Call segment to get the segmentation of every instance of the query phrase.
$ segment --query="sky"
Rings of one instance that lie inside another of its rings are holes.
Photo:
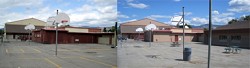
[[[117,21],[117,0],[0,0],[0,28],[2,28],[4,27],[4,23],[9,22],[25,19],[30,18],[35,18],[46,22],[48,18],[52,16],[56,16],[56,10],[59,10],[59,13],[65,13],[69,15],[70,19],[69,25],[78,27],[79,26],[93,26],[97,27],[110,26],[115,24],[113,23]]]
[[[118,19],[119,23],[123,23],[142,19],[147,18],[162,22],[167,24],[176,25],[176,23],[172,23],[171,20],[172,17],[182,15],[182,7],[184,7],[185,17],[184,15],[185,21],[185,23],[187,23],[191,25],[200,26],[198,25],[208,24],[208,19],[209,11],[208,13],[209,4],[209,0],[118,0],[118,8],[117,6],[118,14]],[[219,25],[225,25],[229,21],[232,19],[239,18],[248,15],[250,15],[250,0],[212,0],[212,24]]]
[[[52,16],[56,16],[56,10],[58,10],[69,15],[70,19],[69,25],[78,27],[79,26],[85,26],[102,27],[113,26],[114,22],[118,21],[118,23],[122,23],[130,21],[139,20],[144,18],[148,18],[152,19],[168,24],[172,24],[170,20],[173,16],[177,16],[181,15],[183,5],[185,8],[185,22],[194,25],[200,25],[208,23],[208,0],[0,0],[0,28],[3,28],[5,23],[29,18],[35,18],[46,22],[48,18]],[[235,18],[239,18],[242,16],[250,14],[250,0],[213,0],[213,24],[224,25],[230,20]]]

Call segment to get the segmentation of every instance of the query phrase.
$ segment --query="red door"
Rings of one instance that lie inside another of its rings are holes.
[[[178,35],[175,35],[175,42],[179,41],[178,40]]]

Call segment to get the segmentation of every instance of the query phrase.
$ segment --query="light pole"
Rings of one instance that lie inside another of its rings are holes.
[[[209,39],[208,52],[208,63],[207,68],[210,68],[210,61],[211,47],[211,43],[212,39],[211,41],[212,33],[212,28],[211,27],[212,25],[211,16],[212,18],[211,14],[212,6],[211,8],[212,3],[211,5],[212,1],[213,0],[209,0]]]
[[[182,48],[184,54],[184,50],[185,40],[185,24],[184,19],[185,21],[184,16],[184,7],[182,7],[182,21],[183,19],[182,24],[183,34],[182,38],[183,42],[182,43],[183,45]],[[184,57],[184,56],[183,55],[183,57]]]
[[[55,51],[56,49],[55,54],[57,57],[57,52],[58,40],[58,25],[59,23],[54,21],[56,25],[56,42],[55,40],[56,46],[56,47]],[[58,14],[58,9],[57,11],[57,16]]]

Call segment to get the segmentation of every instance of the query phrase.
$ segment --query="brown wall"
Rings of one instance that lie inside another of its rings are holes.
[[[153,39],[154,42],[166,42],[166,41],[168,42],[172,41],[171,38],[172,40],[171,35],[170,33],[164,33],[160,32],[162,33],[158,32],[154,32]]]
[[[84,33],[69,33],[66,31],[58,31],[58,43],[60,44],[75,43],[98,43],[98,37],[100,37],[104,34],[98,34]],[[53,44],[55,43],[55,31],[44,30],[41,30],[37,31],[33,31],[33,35],[34,33],[33,37],[32,35],[33,41],[42,43]],[[110,36],[114,36],[111,34],[106,34],[104,35]],[[110,45],[112,42],[112,37],[111,40],[110,38],[111,42]],[[41,35],[42,36],[37,36],[37,35]]]
[[[153,32],[152,35],[151,40],[154,42],[174,42],[175,40],[175,35],[176,35],[179,37],[177,38],[179,43],[180,42],[183,40],[183,34],[182,33],[178,33],[164,32]],[[198,37],[202,35],[197,35],[196,33],[190,34],[192,33],[186,33],[185,36],[185,42],[191,42],[198,41]],[[150,31],[145,31],[147,32],[143,32],[145,33],[144,37],[144,41],[148,42],[149,40],[149,35],[150,37],[149,32]],[[179,40],[180,39],[182,40]]]
[[[250,48],[250,42],[249,44],[250,40],[250,29],[238,29],[234,30],[213,30],[212,33],[212,44],[215,45],[220,45],[224,46],[233,45],[239,45],[241,47],[246,48]],[[239,35],[241,36],[241,40],[237,41],[232,41],[231,38],[232,35]],[[208,43],[208,31],[205,31],[204,39],[204,43]],[[223,35],[227,36],[227,40],[225,41],[219,40],[219,36],[222,35]]]
[[[91,28],[87,30],[89,31],[87,32],[102,32],[102,30],[101,29],[97,29]]]
[[[139,35],[139,33],[123,33],[122,36],[126,38],[133,39],[137,39]],[[144,33],[140,33],[140,39],[144,39]]]

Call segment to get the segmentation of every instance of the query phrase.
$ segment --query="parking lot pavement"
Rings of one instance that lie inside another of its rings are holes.
[[[44,44],[32,42],[31,43],[25,42],[15,41],[11,41],[13,42],[5,43],[1,43],[0,50],[0,68],[116,68],[117,60],[117,53],[115,48],[110,48],[110,46],[108,45],[94,44],[59,44],[58,47],[58,53],[56,57],[55,52],[55,44]]]
[[[118,68],[207,68],[207,64],[208,46],[199,42],[187,42],[185,43],[185,47],[191,47],[192,49],[191,60],[189,61],[183,61],[183,50],[182,45],[179,47],[171,47],[171,42],[158,43],[154,42],[150,44],[153,44],[150,47],[148,42],[137,41],[131,40],[126,40],[128,41],[119,42],[119,45],[117,49],[118,59]],[[211,68],[250,68],[250,50],[248,49],[242,49],[240,53],[238,54],[229,53],[224,53],[225,51],[223,46],[211,46]]]

